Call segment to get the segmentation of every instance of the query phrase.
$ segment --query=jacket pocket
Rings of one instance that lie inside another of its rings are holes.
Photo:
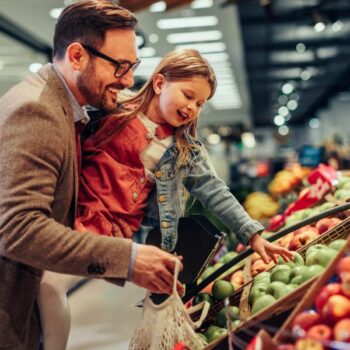
[[[19,264],[1,256],[0,258],[0,275],[2,279],[0,286],[0,348],[11,348],[20,345],[28,335],[25,333],[31,328],[30,323],[33,311],[35,313],[35,305],[40,283],[41,277],[27,269],[24,265]]]

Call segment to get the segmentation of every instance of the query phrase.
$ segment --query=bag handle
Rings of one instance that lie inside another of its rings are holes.
[[[207,316],[211,305],[208,301],[204,301],[200,303],[194,306],[193,306],[187,310],[187,314],[190,315],[202,309],[201,315],[200,316],[198,320],[194,322],[193,323],[196,329],[200,327]]]

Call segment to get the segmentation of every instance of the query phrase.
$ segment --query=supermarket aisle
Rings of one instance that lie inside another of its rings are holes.
[[[133,306],[138,301],[144,297],[146,291],[129,283],[123,288],[118,287],[104,281],[98,280],[92,280],[83,286],[70,296],[70,302],[72,317],[72,327],[67,350],[127,350],[130,339],[137,324],[140,322],[142,310]]]

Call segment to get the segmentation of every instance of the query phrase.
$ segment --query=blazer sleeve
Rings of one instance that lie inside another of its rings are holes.
[[[0,254],[11,259],[39,269],[49,270],[61,273],[73,274],[89,277],[117,278],[126,279],[130,262],[131,248],[131,240],[99,236],[92,233],[82,233],[73,230],[54,219],[52,208],[56,196],[65,195],[56,191],[66,191],[61,187],[62,175],[62,168],[69,157],[75,157],[74,147],[69,154],[67,144],[72,143],[72,134],[67,126],[67,116],[61,113],[59,117],[48,108],[38,103],[27,103],[0,122],[0,163],[1,167],[0,186]]]

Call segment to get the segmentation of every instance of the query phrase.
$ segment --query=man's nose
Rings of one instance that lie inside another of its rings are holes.
[[[120,78],[120,83],[123,84],[124,88],[129,88],[133,86],[134,84],[134,72],[130,69],[124,76]]]

